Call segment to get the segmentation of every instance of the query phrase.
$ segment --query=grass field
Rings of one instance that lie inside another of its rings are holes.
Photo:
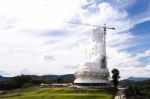
[[[39,88],[35,87],[37,88],[33,88],[21,89],[15,90],[8,92],[6,93],[8,94],[0,95],[0,99],[112,99],[113,95],[108,91],[104,90],[92,89],[84,89],[68,88]]]

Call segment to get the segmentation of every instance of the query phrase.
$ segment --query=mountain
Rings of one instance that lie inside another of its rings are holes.
[[[35,75],[36,79],[40,79],[46,81],[54,81],[58,79],[59,78],[60,80],[60,77],[63,81],[68,82],[73,82],[73,81],[75,78],[73,74],[66,74],[64,75],[44,75],[40,76],[36,76]]]
[[[9,79],[9,77],[4,77],[0,75],[0,81],[3,81]]]
[[[27,75],[29,76],[33,78],[33,79],[45,81],[48,82],[46,81],[50,82],[48,81],[52,82],[57,80],[58,78],[63,80],[65,82],[73,82],[75,78],[73,74],[65,74],[63,75],[44,75],[40,76],[34,75]],[[4,81],[9,79],[14,77],[6,77],[0,76],[0,81]]]
[[[128,80],[137,81],[142,81],[149,80],[150,78],[142,77],[129,77]]]
[[[75,78],[74,75],[75,74],[65,74],[67,75],[63,75],[59,76],[65,81],[68,82],[72,81],[70,82],[73,82]]]

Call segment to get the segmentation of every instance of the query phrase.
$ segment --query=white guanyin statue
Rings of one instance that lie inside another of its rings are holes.
[[[87,87],[100,88],[108,86],[109,82],[109,74],[106,64],[107,66],[106,61],[106,51],[105,36],[105,32],[99,27],[93,30],[93,35],[92,40],[93,40],[88,51],[88,58],[87,62],[83,63],[84,64],[79,65],[79,67],[75,74],[76,79],[75,79],[74,83],[79,87]]]

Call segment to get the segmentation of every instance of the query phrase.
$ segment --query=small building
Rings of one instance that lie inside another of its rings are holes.
[[[40,87],[49,87],[51,85],[43,83],[42,83],[41,82]]]
[[[54,83],[49,86],[54,87],[68,87],[73,84],[70,83]]]

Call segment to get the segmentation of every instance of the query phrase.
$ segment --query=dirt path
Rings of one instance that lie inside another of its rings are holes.
[[[119,88],[117,93],[114,99],[127,99],[125,97],[124,88]]]

